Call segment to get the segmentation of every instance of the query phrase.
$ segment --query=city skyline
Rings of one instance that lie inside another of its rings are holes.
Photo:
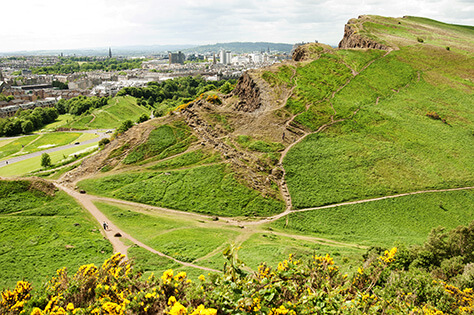
[[[52,0],[41,2],[29,0],[20,0],[3,4],[2,11],[16,13],[1,16],[7,31],[0,34],[0,52],[65,49],[85,49],[89,48],[142,45],[202,45],[234,41],[251,42],[261,41],[293,44],[297,42],[317,41],[335,46],[342,39],[345,23],[351,18],[356,18],[360,15],[369,14],[398,17],[405,15],[421,16],[449,23],[468,25],[474,25],[474,4],[468,0],[442,0],[400,1],[370,0],[357,2],[346,0],[336,2],[301,0],[289,4],[281,0],[258,1],[219,1],[213,0],[197,1],[179,0],[172,2],[165,1],[141,0],[132,2],[121,0],[84,0],[77,6],[64,5],[64,1]]]

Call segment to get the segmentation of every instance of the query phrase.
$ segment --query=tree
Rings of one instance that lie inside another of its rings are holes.
[[[221,86],[220,90],[223,94],[227,94],[231,92],[233,89],[232,85],[228,82],[226,82]]]
[[[137,122],[138,124],[146,121],[149,119],[149,116],[145,114],[143,114],[138,118]]]
[[[117,130],[118,133],[123,133],[132,127],[135,124],[130,120],[126,120],[124,121],[123,121],[119,128]]]
[[[28,134],[34,130],[34,126],[31,120],[26,120],[21,123],[22,130],[24,134]]]
[[[47,153],[43,153],[41,157],[41,166],[45,168],[48,167],[50,167],[52,165],[50,156]]]

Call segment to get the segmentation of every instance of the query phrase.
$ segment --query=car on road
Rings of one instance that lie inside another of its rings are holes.
[[[73,144],[78,145],[80,144],[80,142],[76,142]]]

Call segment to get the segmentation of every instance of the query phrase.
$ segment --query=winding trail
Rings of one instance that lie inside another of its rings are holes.
[[[289,238],[307,241],[328,246],[359,248],[364,249],[368,248],[362,245],[340,242],[329,239],[306,235],[291,234],[275,231],[270,231],[260,228],[261,225],[275,221],[288,215],[294,213],[326,209],[349,205],[372,202],[387,199],[427,193],[434,193],[474,189],[474,186],[434,190],[425,190],[367,199],[294,210],[288,209],[277,215],[258,219],[254,221],[246,221],[235,218],[221,217],[217,220],[212,220],[216,216],[211,216],[154,206],[118,199],[83,194],[57,183],[54,183],[56,187],[64,191],[75,199],[101,224],[106,221],[110,228],[106,231],[102,231],[103,235],[111,242],[115,252],[119,252],[127,255],[127,251],[129,247],[122,242],[121,238],[125,238],[137,245],[153,253],[166,258],[186,267],[189,267],[211,272],[221,272],[221,271],[191,263],[181,261],[163,253],[139,241],[122,230],[115,225],[94,205],[93,201],[101,201],[129,206],[133,207],[137,211],[142,212],[141,208],[171,215],[174,217],[185,217],[196,221],[203,225],[227,227],[239,227],[243,229],[235,240],[235,244],[239,245],[246,241],[255,233],[267,233]],[[222,249],[224,244],[202,257],[198,258],[193,262],[198,262],[206,259],[218,253]],[[116,237],[116,233],[120,233],[121,237]]]
[[[122,242],[119,237],[114,236],[118,233],[124,238],[125,238],[139,246],[153,253],[171,260],[183,266],[214,272],[221,272],[221,271],[178,260],[170,256],[158,251],[134,238],[113,224],[92,202],[93,198],[88,195],[79,193],[62,185],[55,183],[56,187],[62,190],[74,198],[89,211],[94,218],[102,225],[102,222],[107,222],[109,228],[102,232],[111,243],[115,252],[119,252],[126,255],[127,259],[127,251],[129,247]]]

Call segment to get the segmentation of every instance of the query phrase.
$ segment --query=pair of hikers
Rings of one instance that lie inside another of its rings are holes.
[[[108,230],[108,224],[105,220],[102,225],[103,225],[104,230]]]

